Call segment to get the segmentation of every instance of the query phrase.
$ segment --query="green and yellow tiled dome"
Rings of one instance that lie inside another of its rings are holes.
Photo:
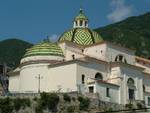
[[[32,47],[28,49],[27,50],[24,56],[24,57],[33,56],[52,56],[50,55],[55,56],[63,56],[63,53],[61,48],[56,44],[46,41],[47,42],[42,42],[38,44],[37,44]]]
[[[102,37],[96,32],[92,30],[91,30],[88,28],[74,28],[70,30],[64,33],[63,33],[59,39],[60,43],[62,41],[68,40],[66,41],[70,41],[81,45],[89,45],[103,41]]]

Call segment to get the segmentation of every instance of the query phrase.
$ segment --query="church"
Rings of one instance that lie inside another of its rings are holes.
[[[80,9],[79,14],[74,18],[73,23],[73,28],[70,29],[62,34],[59,38],[57,42],[53,43],[48,40],[45,40],[27,49],[25,54],[21,59],[19,67],[9,73],[9,92],[13,94],[31,94],[43,92],[77,92],[83,94],[98,94],[100,99],[103,101],[120,104],[126,104],[132,101],[138,101],[145,102],[146,106],[150,106],[150,60],[143,58],[135,56],[135,51],[110,42],[104,41],[102,37],[98,33],[94,31],[89,28],[89,21],[87,17],[84,13],[82,9]]]

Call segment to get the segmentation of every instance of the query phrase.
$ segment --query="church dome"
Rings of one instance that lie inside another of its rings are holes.
[[[96,32],[92,30],[91,30],[88,28],[74,28],[72,29],[68,31],[67,31],[61,35],[59,41],[62,42],[60,41],[65,41],[65,40],[69,41],[82,45],[89,45],[100,42],[103,40],[101,36]]]
[[[59,56],[63,56],[63,53],[60,47],[56,44],[49,42],[42,42],[38,44],[33,46],[34,47],[32,47],[28,49],[27,50],[27,51],[24,56],[24,57],[33,56],[40,55],[45,56],[50,55]]]
[[[89,45],[97,43],[102,41],[103,40],[101,36],[96,32],[88,28],[88,19],[84,14],[82,9],[80,9],[79,13],[74,19],[73,27],[72,29],[65,32],[60,36],[59,41],[59,42],[67,40],[68,41],[69,41],[82,45]]]
[[[62,61],[64,56],[63,53],[62,49],[56,44],[54,43],[52,43],[48,41],[43,41],[45,42],[42,42],[38,44],[37,44],[32,47],[28,49],[27,49],[25,54],[21,60],[21,63],[23,63],[31,61]]]

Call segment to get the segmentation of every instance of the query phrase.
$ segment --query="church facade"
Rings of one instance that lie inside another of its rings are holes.
[[[135,56],[135,51],[109,42],[104,41],[102,37],[98,33],[88,28],[88,18],[84,14],[81,9],[79,13],[74,19],[73,28],[67,31],[62,34],[57,42],[53,43],[47,40],[35,45],[31,48],[27,49],[25,55],[21,58],[20,66],[11,72],[9,72],[9,89],[10,93],[28,93],[51,92],[78,92],[82,94],[92,93],[94,94],[98,94],[100,99],[104,101],[121,104],[128,104],[131,100],[140,101],[145,101],[146,106],[150,106],[150,60]]]

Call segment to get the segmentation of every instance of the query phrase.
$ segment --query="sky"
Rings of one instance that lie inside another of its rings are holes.
[[[91,29],[101,27],[123,20],[128,17],[140,15],[150,11],[150,0],[0,0],[0,40],[2,40],[12,38],[16,38],[27,41],[33,43],[37,43],[48,37],[53,41],[54,41],[65,31],[73,27],[72,26],[73,19],[78,13],[80,8],[82,7],[86,16],[88,17],[90,21],[89,25]]]

